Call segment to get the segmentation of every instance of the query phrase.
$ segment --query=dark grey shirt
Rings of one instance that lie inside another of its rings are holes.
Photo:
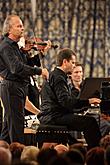
[[[67,114],[72,114],[74,113],[74,109],[76,109],[77,105],[80,104],[88,106],[89,105],[89,101],[87,100],[81,100],[75,96],[73,92],[70,92],[70,90],[67,81],[67,76],[61,69],[57,68],[55,68],[53,72],[51,72],[49,77],[49,81],[45,82],[46,83],[42,86],[41,97],[42,101],[41,102],[41,109],[42,113],[38,116],[41,122],[44,123],[48,123],[52,122],[56,119],[61,117]]]
[[[29,77],[36,74],[39,75],[40,75],[42,71],[41,68],[37,67],[32,67],[28,65],[27,64],[27,58],[25,54],[21,52],[19,48],[17,43],[9,38],[7,37],[6,36],[0,44],[0,76],[4,78],[5,79],[20,82],[27,82],[29,81]]]

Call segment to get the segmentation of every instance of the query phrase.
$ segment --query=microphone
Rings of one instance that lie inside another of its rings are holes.
[[[47,43],[45,42],[37,42],[37,45],[46,46],[47,46]],[[55,49],[58,48],[58,45],[56,45],[52,44],[51,47]]]

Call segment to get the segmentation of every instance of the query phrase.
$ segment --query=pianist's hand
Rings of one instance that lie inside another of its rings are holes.
[[[90,98],[89,100],[89,104],[94,104],[96,106],[100,104],[101,100],[98,98]]]

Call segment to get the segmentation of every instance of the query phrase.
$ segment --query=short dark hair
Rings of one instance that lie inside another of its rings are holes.
[[[69,48],[64,48],[60,50],[57,56],[57,65],[60,66],[62,65],[64,59],[68,60],[67,61],[71,60],[73,54],[76,58],[76,53],[72,50]]]
[[[83,72],[84,72],[84,68],[82,64],[78,62],[76,62],[75,65],[75,67],[79,67],[78,66],[82,67]]]

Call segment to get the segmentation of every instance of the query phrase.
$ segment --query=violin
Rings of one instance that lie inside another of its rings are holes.
[[[31,39],[26,37],[22,37],[18,43],[18,44],[22,49],[22,50],[26,51],[30,51],[32,49],[42,52],[48,51],[50,48],[54,48],[54,49],[58,48],[58,45],[53,45],[50,40],[46,41],[43,41],[39,38],[31,38]]]

